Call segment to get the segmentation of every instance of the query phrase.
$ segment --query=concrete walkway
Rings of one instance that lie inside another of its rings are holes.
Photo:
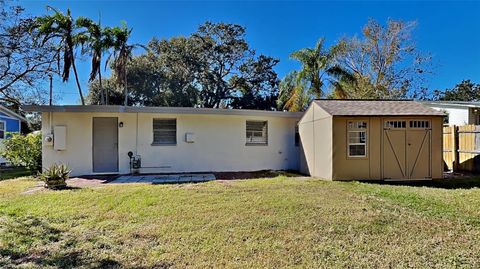
[[[191,182],[191,183],[211,181],[216,179],[214,174],[178,174],[174,175],[129,175],[121,176],[114,180],[108,183],[118,184],[117,183],[121,184],[126,183],[149,183],[153,184],[176,183],[186,183]]]

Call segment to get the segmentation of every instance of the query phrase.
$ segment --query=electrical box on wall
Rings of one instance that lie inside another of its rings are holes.
[[[54,139],[53,143],[54,147],[54,150],[60,150],[58,151],[65,150],[66,150],[66,134],[67,130],[66,126],[54,126]]]
[[[188,143],[194,143],[195,138],[193,133],[186,133],[185,136],[185,142]]]

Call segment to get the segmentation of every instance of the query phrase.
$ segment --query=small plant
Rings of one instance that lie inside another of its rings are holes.
[[[51,166],[39,175],[40,179],[45,182],[45,186],[48,188],[53,189],[61,189],[66,187],[67,186],[66,181],[68,178],[71,171],[66,165],[62,164],[54,164]]]

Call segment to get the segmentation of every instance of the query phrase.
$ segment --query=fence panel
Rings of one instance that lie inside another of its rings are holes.
[[[448,170],[453,170],[454,168],[454,163],[455,159],[454,156],[456,149],[454,143],[455,130],[455,126],[450,126],[446,127],[443,127],[443,156],[444,164]]]
[[[443,155],[445,165],[448,169],[456,171],[457,170],[473,172],[480,172],[480,126],[476,125],[467,125],[463,126],[451,126],[443,128],[443,146],[444,150]]]

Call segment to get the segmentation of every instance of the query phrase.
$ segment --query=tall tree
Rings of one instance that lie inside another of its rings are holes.
[[[292,53],[290,57],[299,61],[302,65],[301,69],[298,73],[298,77],[297,79],[299,82],[303,80],[307,81],[309,84],[310,91],[314,94],[316,98],[321,98],[324,94],[323,85],[324,87],[324,79],[326,71],[329,67],[332,61],[333,57],[333,51],[328,51],[324,49],[324,38],[320,38],[314,48],[305,48]]]
[[[341,89],[345,97],[352,98],[403,98],[414,93],[415,90],[421,88],[426,74],[430,73],[430,56],[421,54],[416,48],[412,36],[412,32],[415,26],[415,22],[408,22],[393,20],[388,20],[385,26],[374,20],[370,20],[363,29],[361,38],[344,38],[334,47],[337,52],[336,65],[337,69],[333,72],[334,86],[342,85]]]
[[[56,52],[57,59],[59,63],[61,58],[63,66],[62,79],[65,83],[69,80],[70,74],[70,70],[73,69],[78,90],[82,105],[86,104],[85,103],[78,76],[78,74],[75,62],[75,52],[77,44],[77,35],[75,31],[76,30],[74,20],[71,15],[70,9],[67,9],[67,13],[65,14],[52,7],[48,6],[48,10],[52,10],[55,14],[42,16],[36,19],[36,23],[33,28],[38,31],[38,36],[41,40],[41,44],[43,45],[47,42],[52,42],[57,44]]]
[[[202,54],[199,59],[201,65],[201,69],[197,77],[198,82],[202,88],[200,95],[203,107],[217,107],[228,106],[237,90],[239,83],[239,79],[229,80],[235,75],[239,76],[239,66],[246,60],[252,57],[254,53],[249,47],[245,37],[245,28],[235,24],[217,23],[205,22],[191,37],[199,47]]]
[[[78,42],[82,45],[82,52],[86,53],[91,55],[91,71],[89,77],[89,82],[93,81],[98,77],[101,99],[101,104],[106,104],[105,96],[108,96],[108,92],[104,93],[102,85],[102,75],[101,71],[102,59],[103,54],[110,49],[113,45],[113,40],[112,36],[107,33],[101,26],[100,22],[96,23],[92,20],[88,18],[84,17],[78,17],[75,23],[77,27],[85,29],[85,31],[80,32],[77,38]]]
[[[130,44],[129,39],[131,35],[133,28],[128,28],[125,22],[122,22],[121,27],[106,28],[105,30],[106,34],[112,38],[113,58],[113,65],[116,75],[118,87],[123,86],[124,90],[124,105],[127,105],[128,101],[127,82],[127,68],[128,62],[132,57],[134,49],[138,47],[144,47],[139,44]],[[107,96],[107,105],[108,103],[108,94]],[[110,57],[106,60],[109,62]]]
[[[26,15],[23,8],[19,6],[13,6],[7,5],[4,1],[0,1],[0,103],[17,110],[21,104],[43,102],[45,98],[39,84],[46,80],[49,76],[57,71],[54,59],[55,53],[52,42],[47,42],[41,46],[33,42],[33,38],[37,33],[29,31],[36,19]]]

